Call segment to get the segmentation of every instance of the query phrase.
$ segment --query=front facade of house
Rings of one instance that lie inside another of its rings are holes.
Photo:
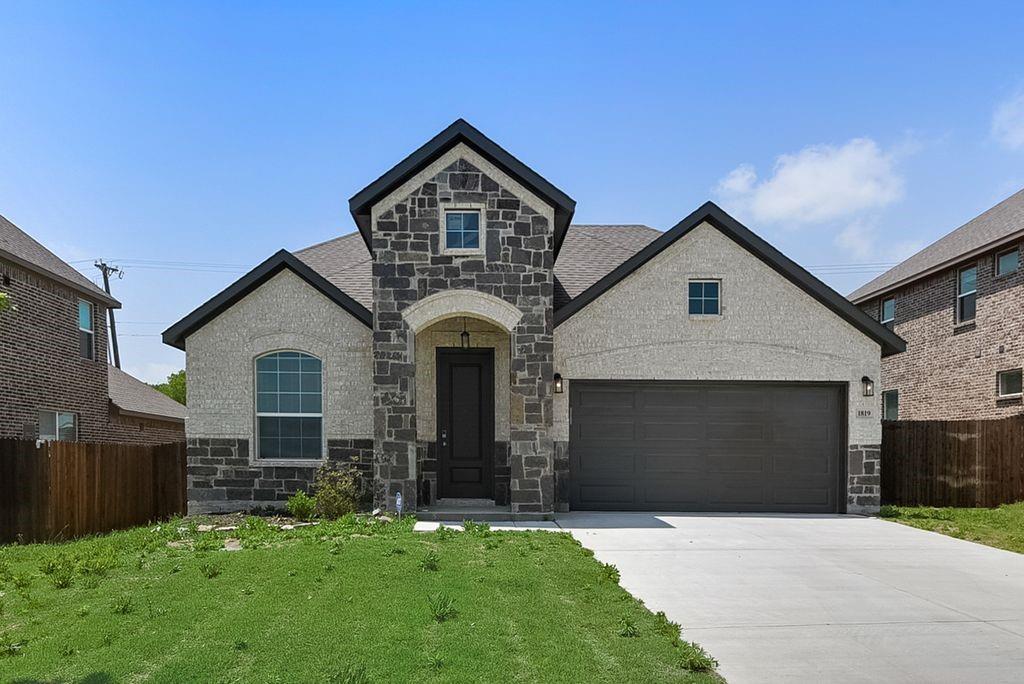
[[[406,510],[454,498],[492,501],[517,516],[539,516],[570,509],[864,512],[879,507],[879,397],[866,395],[864,379],[878,378],[881,355],[899,352],[903,342],[709,202],[664,234],[642,226],[570,226],[575,202],[461,119],[351,199],[358,232],[292,254],[282,250],[164,333],[165,341],[187,351],[189,470],[189,500],[196,510],[223,510],[283,502],[295,490],[308,488],[318,466],[331,462],[361,469],[378,505],[393,508],[400,493]]]
[[[881,384],[884,418],[891,420],[957,420],[994,419],[1022,413],[1022,368],[1024,364],[1024,273],[1020,257],[1024,234],[1024,193],[1023,189],[853,293],[850,298],[868,314],[888,326],[908,342],[906,352],[883,359]]]
[[[0,292],[6,293],[13,307],[0,313],[0,438],[131,443],[163,443],[184,440],[184,407],[129,376],[120,383],[111,383],[110,375],[116,371],[118,380],[127,375],[107,364],[107,307],[120,308],[119,303],[12,223],[0,215]],[[132,391],[120,394],[116,391],[123,385],[131,387]]]

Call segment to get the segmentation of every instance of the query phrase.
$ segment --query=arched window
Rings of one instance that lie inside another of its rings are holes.
[[[322,459],[322,365],[320,359],[294,350],[269,353],[256,359],[256,458],[269,459]]]

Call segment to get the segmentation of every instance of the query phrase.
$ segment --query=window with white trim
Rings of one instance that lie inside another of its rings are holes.
[[[483,209],[471,207],[451,207],[443,209],[443,251],[447,253],[455,253],[474,254],[483,252],[483,234],[481,228],[483,221]]]
[[[976,300],[977,268],[973,266],[958,271],[957,290],[957,322],[963,322],[970,321],[974,319],[976,315]]]
[[[688,285],[688,314],[693,315],[719,315],[721,310],[720,305],[720,280],[689,280]]]
[[[302,352],[292,351],[279,351],[256,358],[256,456],[261,459],[287,459],[320,460],[323,455],[322,404],[322,365],[320,359]]]
[[[881,308],[881,314],[880,321],[883,326],[890,330],[893,330],[895,317],[895,298],[889,298],[882,301]]]
[[[898,390],[887,390],[882,392],[882,420],[898,420],[899,406],[899,394]]]
[[[1020,397],[1022,394],[1022,369],[1015,369],[1011,370],[1000,371],[997,375],[997,386],[998,396],[1002,398],[1007,397]]]
[[[94,328],[93,323],[93,306],[90,302],[83,300],[78,300],[78,324],[79,332],[80,354],[82,358],[91,359],[95,358]]]
[[[76,441],[78,437],[77,430],[77,418],[76,413],[46,410],[39,410],[39,439],[46,441]]]
[[[1016,247],[998,254],[995,259],[996,265],[996,276],[1002,276],[1017,271],[1019,267],[1019,248]]]

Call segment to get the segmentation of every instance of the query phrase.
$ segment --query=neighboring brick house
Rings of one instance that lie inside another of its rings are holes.
[[[880,424],[876,398],[864,389],[879,377],[880,357],[902,351],[903,341],[709,202],[664,233],[639,225],[570,225],[575,201],[466,122],[460,119],[349,200],[357,232],[292,253],[281,250],[163,333],[165,342],[187,352],[190,510],[224,510],[283,503],[297,489],[308,489],[316,469],[327,463],[353,464],[371,477],[376,503],[393,509],[400,493],[407,509],[444,507],[468,498],[497,508],[497,514],[534,518],[567,509],[870,512],[878,509]]]
[[[881,389],[885,419],[918,420],[991,419],[1022,413],[1022,367],[1024,363],[1024,270],[1019,256],[1024,235],[1024,190],[1021,190],[852,293],[849,298],[875,319],[883,322],[907,342],[907,352],[883,359]]]
[[[121,304],[4,217],[0,216],[0,291],[8,293],[12,308],[0,314],[0,437],[60,439],[100,442],[156,443],[183,440],[184,407],[124,373],[107,365],[107,307],[119,308]]]

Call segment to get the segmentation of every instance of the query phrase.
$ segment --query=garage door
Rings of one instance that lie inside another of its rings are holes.
[[[577,510],[630,510],[840,512],[840,481],[846,472],[843,467],[844,419],[839,385],[726,384],[708,383],[597,381],[570,382],[570,506]]]

